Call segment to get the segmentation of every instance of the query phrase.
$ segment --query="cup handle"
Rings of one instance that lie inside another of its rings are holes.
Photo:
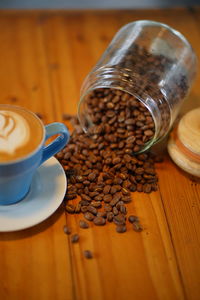
[[[48,145],[43,147],[43,154],[42,159],[40,163],[41,164],[51,157],[52,156],[59,152],[68,142],[69,140],[69,133],[67,128],[64,124],[56,122],[45,126],[46,135],[45,137],[45,141],[52,136],[57,134],[61,134],[56,138]]]

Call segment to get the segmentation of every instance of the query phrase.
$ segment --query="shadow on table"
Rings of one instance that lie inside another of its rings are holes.
[[[17,240],[26,238],[39,234],[48,229],[55,224],[60,217],[64,212],[65,211],[64,207],[64,203],[63,202],[53,215],[48,218],[42,222],[30,228],[18,231],[12,232],[1,232],[0,235],[0,241],[6,241]]]

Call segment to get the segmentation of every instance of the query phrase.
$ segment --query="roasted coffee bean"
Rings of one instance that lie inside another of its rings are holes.
[[[81,212],[83,213],[87,212],[87,206],[81,206]]]
[[[110,192],[111,194],[115,194],[118,190],[118,188],[116,188],[115,184],[113,187],[112,185]]]
[[[151,184],[146,183],[146,184],[143,185],[143,192],[148,193],[152,192],[151,191]]]
[[[93,257],[92,252],[89,250],[84,250],[83,253],[85,258],[88,259],[92,259]]]
[[[64,225],[63,229],[64,233],[68,235],[71,234],[71,228],[69,226],[65,225]]]
[[[120,208],[120,212],[125,215],[127,214],[127,211],[125,206],[123,205],[121,205]]]
[[[103,189],[103,193],[106,195],[107,194],[109,194],[111,187],[110,185],[106,185]]]
[[[123,186],[122,190],[121,190],[123,195],[129,195],[130,193],[128,189],[124,187]]]
[[[101,217],[95,217],[93,220],[94,224],[98,226],[102,226],[106,224],[106,222],[105,218]]]
[[[80,228],[85,229],[89,228],[89,224],[85,221],[84,220],[80,220],[79,223]]]
[[[88,180],[93,181],[94,181],[97,175],[93,172],[88,175]]]
[[[89,195],[92,199],[94,197],[98,195],[100,194],[97,192],[90,192]]]
[[[89,220],[87,221],[92,221],[93,220],[95,216],[90,212],[85,212],[84,215],[85,219]]]
[[[131,186],[129,188],[131,192],[135,192],[137,188],[136,184],[131,184]]]
[[[75,209],[74,205],[71,204],[67,204],[65,208],[68,213],[74,213]]]
[[[97,217],[101,217],[106,218],[107,217],[107,213],[104,211],[100,211],[97,213]]]
[[[119,233],[123,233],[127,231],[126,225],[117,225],[116,227],[116,231]]]
[[[111,212],[112,210],[112,206],[108,204],[107,203],[104,207],[104,210],[107,212]]]
[[[96,208],[101,208],[102,206],[101,202],[99,201],[93,201],[91,202],[91,206],[92,206]]]
[[[81,198],[86,201],[90,202],[91,200],[91,199],[88,195],[84,194],[81,194]]]
[[[137,190],[138,192],[142,192],[143,190],[143,185],[141,184],[137,184]]]
[[[87,207],[87,211],[93,214],[94,215],[96,215],[98,211],[97,210],[94,206],[90,205]]]
[[[123,216],[125,215],[119,214],[115,216],[114,215],[113,222],[117,225],[121,225],[125,224],[126,218]]]
[[[108,212],[107,215],[107,220],[110,222],[114,221],[113,220],[114,215],[113,212]]]
[[[87,206],[91,203],[90,202],[85,200],[81,200],[79,203],[82,205],[80,206]]]
[[[123,187],[127,189],[131,186],[131,182],[129,180],[125,180],[123,183]]]
[[[133,230],[137,232],[141,232],[143,229],[139,222],[138,223],[137,221],[133,223]]]
[[[124,203],[128,203],[131,202],[132,198],[131,200],[131,196],[123,196],[122,199]]]
[[[82,176],[77,176],[76,179],[77,182],[82,183],[84,181],[84,177]]]
[[[124,201],[120,200],[116,205],[116,208],[119,209],[120,209],[120,206],[124,204]]]
[[[75,209],[74,212],[76,213],[80,213],[81,209],[81,204],[79,203],[75,205]]]
[[[138,222],[139,220],[139,218],[137,216],[131,215],[128,217],[128,221],[131,223]]]
[[[79,235],[77,234],[73,234],[71,237],[71,243],[77,243],[79,240]]]
[[[121,198],[121,196],[114,196],[112,200],[111,199],[110,204],[112,207],[116,205]]]
[[[112,199],[112,195],[110,194],[106,195],[103,197],[103,199],[105,203],[109,203]]]
[[[95,195],[94,200],[98,201],[102,201],[104,196],[103,194],[100,194],[96,196]]]
[[[74,194],[66,194],[65,199],[68,200],[72,200],[76,198],[77,197],[76,194],[72,193]]]
[[[117,207],[114,206],[113,209],[113,213],[115,216],[119,214],[119,212],[117,208]],[[120,209],[120,206],[119,207]]]

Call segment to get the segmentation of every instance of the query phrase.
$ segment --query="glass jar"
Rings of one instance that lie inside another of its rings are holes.
[[[138,152],[144,151],[167,135],[194,80],[197,68],[197,58],[190,44],[182,34],[167,25],[153,21],[143,20],[130,23],[126,25],[119,30],[102,56],[95,66],[86,78],[82,86],[78,114],[79,120],[83,129],[86,133],[90,132],[94,124],[94,116],[98,111],[90,107],[88,99],[92,99],[94,92],[102,91],[102,89],[111,90],[118,90],[133,97],[143,104],[150,114],[154,122],[154,129],[153,136],[140,148]],[[105,112],[102,107],[101,115]]]

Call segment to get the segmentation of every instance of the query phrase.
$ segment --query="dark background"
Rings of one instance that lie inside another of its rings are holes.
[[[174,7],[187,6],[200,5],[200,0],[0,0],[0,9],[119,9],[150,8],[157,8]]]

